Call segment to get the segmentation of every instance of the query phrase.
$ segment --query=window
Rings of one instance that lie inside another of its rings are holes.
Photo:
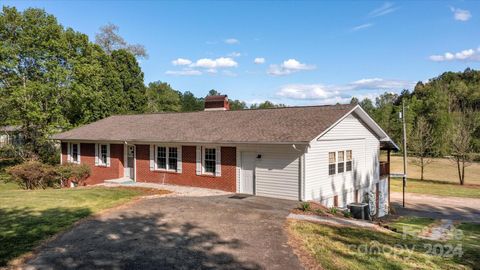
[[[344,151],[339,151],[338,154],[338,173],[343,173],[344,171]]]
[[[106,166],[107,166],[108,154],[108,145],[104,144],[100,144],[99,147],[99,165]]]
[[[177,170],[177,155],[178,157],[177,148],[175,147],[170,147],[168,153],[168,169],[171,170]]]
[[[176,147],[157,146],[156,159],[156,169],[159,170],[164,170],[177,171],[178,153],[178,148]]]
[[[205,148],[204,155],[204,172],[207,173],[211,174],[215,174],[216,170],[216,149],[214,148]]]
[[[167,169],[167,148],[165,147],[157,147],[157,169]]]
[[[72,143],[71,145],[70,143],[71,148],[70,150],[71,156],[71,160],[69,160],[73,163],[78,163],[80,162],[79,155],[79,144]]]
[[[329,152],[329,175],[334,175],[336,172],[336,153],[334,152]]]
[[[352,171],[352,150],[347,150],[346,153],[346,171]]]

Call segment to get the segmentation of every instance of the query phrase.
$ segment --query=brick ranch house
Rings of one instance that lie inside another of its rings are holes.
[[[303,201],[312,200],[319,201],[325,205],[342,207],[351,202],[364,200],[365,193],[375,194],[380,216],[387,209],[389,197],[389,164],[380,160],[380,149],[388,150],[388,160],[390,151],[399,149],[390,138],[368,115],[359,105],[316,106],[230,111],[227,96],[206,97],[205,111],[196,112],[129,115],[117,115],[55,135],[53,139],[61,141],[61,162],[68,162],[88,164],[93,171],[85,183],[90,185],[102,183],[106,180],[126,178],[139,182],[149,182],[200,187],[271,197]]]

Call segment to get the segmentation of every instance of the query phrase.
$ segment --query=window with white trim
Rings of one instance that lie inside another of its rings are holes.
[[[346,150],[346,171],[352,171],[352,150]]]
[[[75,163],[80,163],[79,154],[80,144],[75,143],[71,143],[70,146],[70,162]]]
[[[106,144],[99,144],[99,155],[98,162],[100,166],[107,166],[108,156],[108,145]]]
[[[178,171],[178,148],[176,147],[158,146],[156,146],[156,169],[159,170]]]
[[[203,159],[203,163],[204,173],[209,174],[215,174],[216,172],[216,148],[205,148],[204,151]]]
[[[338,163],[337,167],[338,169],[338,173],[343,173],[344,171],[345,166],[344,159],[345,157],[344,156],[345,152],[343,151],[338,151]]]
[[[334,175],[336,172],[336,152],[329,152],[329,175]]]

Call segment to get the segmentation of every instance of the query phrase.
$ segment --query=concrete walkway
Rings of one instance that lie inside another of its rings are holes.
[[[312,215],[306,215],[296,214],[290,213],[287,218],[292,219],[299,220],[303,220],[322,223],[338,226],[347,226],[363,228],[378,229],[384,229],[379,226],[373,223],[363,220],[352,219],[348,219],[336,217],[332,217]]]
[[[157,189],[168,190],[172,192],[171,194],[161,196],[166,197],[194,197],[217,196],[233,194],[234,193],[219,190],[203,188],[175,185],[151,183],[134,182],[130,184],[125,184],[106,183],[101,185],[109,187],[124,186],[132,187],[153,188]]]

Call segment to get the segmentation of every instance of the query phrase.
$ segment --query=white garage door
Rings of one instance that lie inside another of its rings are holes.
[[[269,153],[262,153],[262,157],[256,161],[255,178],[255,194],[259,196],[265,196],[286,199],[299,200],[299,160],[297,154]]]

